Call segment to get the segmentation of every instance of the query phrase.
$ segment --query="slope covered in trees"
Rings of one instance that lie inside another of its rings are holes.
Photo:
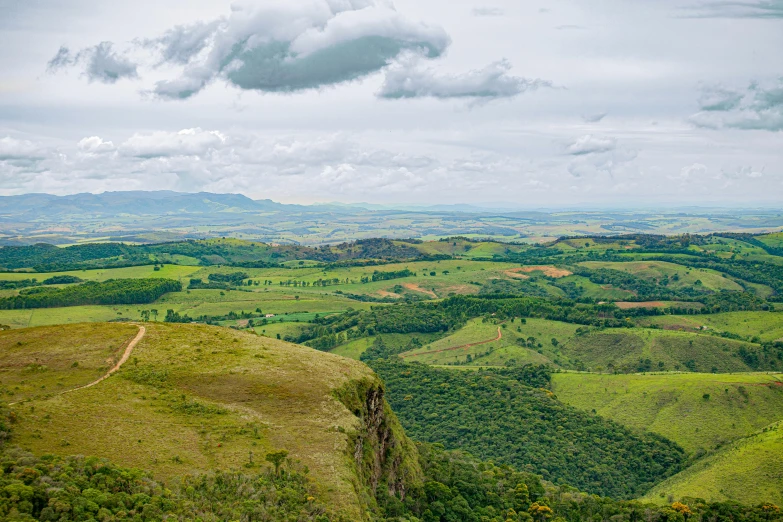
[[[140,304],[151,303],[166,293],[181,291],[181,283],[172,279],[151,278],[149,279],[125,279],[109,280],[102,282],[89,281],[81,284],[57,288],[38,287],[21,291],[18,295],[0,299],[0,309],[16,309],[61,307],[86,305]]]
[[[442,443],[448,448],[465,450],[482,458],[491,459],[537,473],[556,483],[567,484],[589,492],[619,498],[632,498],[644,493],[657,482],[679,471],[685,459],[685,452],[674,443],[654,435],[638,435],[620,425],[561,403],[546,389],[528,386],[529,374],[524,370],[500,372],[456,372],[380,359],[368,362],[387,383],[389,401],[407,431],[414,439]],[[540,376],[535,374],[533,385],[541,384]]]

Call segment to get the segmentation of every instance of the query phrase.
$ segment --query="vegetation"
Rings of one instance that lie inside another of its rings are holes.
[[[633,429],[655,432],[679,444],[692,455],[701,456],[720,448],[735,440],[749,436],[780,419],[783,408],[783,388],[780,375],[753,373],[716,374],[694,373],[631,375],[605,375],[566,373],[554,373],[552,380],[552,390],[561,401],[587,411],[595,410],[601,416],[612,419]]]
[[[152,302],[169,292],[176,292],[181,290],[181,284],[177,281],[166,279],[120,279],[101,282],[89,281],[78,285],[68,286],[61,288],[35,288],[23,291],[15,296],[0,299],[0,309],[20,309],[61,307],[87,305],[140,304]]]
[[[500,371],[458,372],[434,369],[420,364],[407,364],[386,360],[376,360],[369,362],[387,384],[389,401],[409,434],[417,440],[442,443],[448,448],[466,450],[482,458],[496,460],[541,474],[546,479],[561,484],[568,484],[589,492],[619,498],[632,498],[645,492],[655,483],[679,471],[685,457],[684,451],[677,445],[659,436],[635,434],[617,424],[560,403],[549,390],[540,388],[546,381],[539,372],[529,368]]]

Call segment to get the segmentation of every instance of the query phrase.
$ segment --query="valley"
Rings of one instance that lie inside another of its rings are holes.
[[[783,419],[783,278],[774,236],[729,235],[566,238],[534,246],[457,237],[434,241],[376,239],[315,248],[268,245],[229,239],[146,245],[99,244],[51,247],[0,247],[0,386],[13,458],[71,459],[74,454],[109,459],[114,467],[138,469],[174,489],[168,511],[186,519],[189,508],[176,485],[186,476],[209,482],[218,473],[302,492],[295,498],[252,504],[257,516],[297,512],[301,520],[496,520],[529,520],[541,505],[565,520],[578,520],[596,508],[583,496],[573,505],[574,491],[600,496],[604,511],[627,521],[643,511],[664,518],[680,502],[706,521],[716,510],[731,509],[747,517],[777,515],[762,506],[780,503],[779,424]],[[500,497],[469,490],[453,474],[471,475],[475,469],[514,481]],[[214,521],[238,512],[234,492],[203,511]],[[459,467],[446,472],[445,460]]]

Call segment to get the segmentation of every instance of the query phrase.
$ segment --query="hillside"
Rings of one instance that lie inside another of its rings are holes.
[[[84,454],[109,458],[119,465],[148,469],[157,479],[170,479],[188,474],[262,466],[267,453],[286,449],[290,459],[303,463],[318,488],[320,500],[352,520],[363,519],[374,502],[373,488],[382,482],[391,492],[421,481],[414,449],[383,399],[382,385],[372,372],[361,363],[295,345],[215,327],[188,325],[146,325],[147,333],[119,372],[99,385],[65,394],[60,393],[94,380],[109,368],[138,329],[128,324],[94,324],[36,328],[0,332],[0,381],[13,401],[28,399],[12,406],[15,420],[12,443],[38,454]]]
[[[635,429],[655,432],[677,443],[690,453],[702,454],[740,438],[745,437],[780,419],[783,414],[783,388],[780,375],[750,373],[720,374],[690,373],[686,374],[606,375],[568,373],[555,373],[552,379],[552,389],[561,401],[587,411],[595,411],[600,415]]]
[[[758,504],[769,502],[779,505],[783,503],[783,464],[780,457],[783,453],[783,425],[779,422],[766,427],[752,436],[738,440],[658,485],[645,496],[642,500],[660,503],[667,503],[673,498],[695,497],[714,502],[730,500],[750,504]]]

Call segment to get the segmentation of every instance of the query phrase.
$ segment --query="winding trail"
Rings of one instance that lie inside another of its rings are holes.
[[[497,337],[490,339],[478,342],[471,343],[448,348],[441,349],[432,351],[428,351],[410,354],[406,355],[400,353],[400,358],[415,357],[421,355],[425,355],[438,353],[476,346],[481,345],[500,340],[502,337],[501,327],[498,327],[497,332]]]
[[[108,372],[98,379],[85,385],[60,392],[56,396],[66,395],[65,394],[92,387],[107,379],[121,367],[129,358],[134,348],[142,339],[146,333],[146,329],[143,325],[138,325],[139,330],[137,334],[129,343],[120,359]],[[19,404],[19,402],[15,402],[13,403],[9,403],[9,405]]]

